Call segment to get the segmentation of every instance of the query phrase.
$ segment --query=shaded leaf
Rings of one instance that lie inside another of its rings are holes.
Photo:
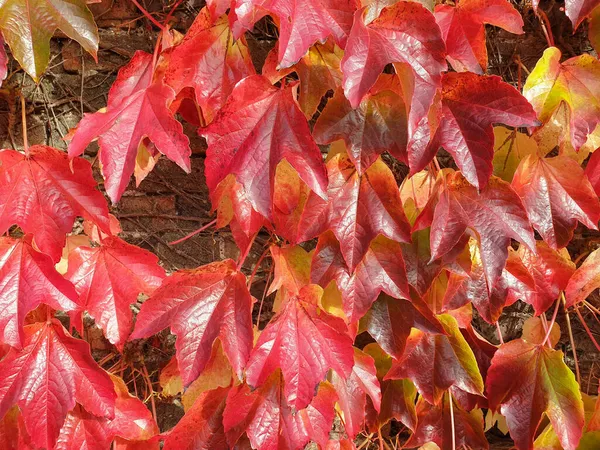
[[[583,263],[572,275],[565,290],[566,304],[567,308],[582,302],[596,289],[600,286],[600,249],[597,249],[588,255]]]

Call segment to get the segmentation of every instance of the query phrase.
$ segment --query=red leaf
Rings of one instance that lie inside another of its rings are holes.
[[[327,441],[334,417],[335,392],[329,383],[321,384],[311,404],[304,409],[295,412],[285,399],[283,380],[280,372],[276,371],[268,378],[263,386],[253,391],[245,384],[239,385],[232,388],[227,399],[224,416],[224,425],[230,447],[236,443],[245,431],[248,435],[252,448],[259,448],[263,450],[295,450],[303,447],[312,439],[324,446]]]
[[[226,16],[221,16],[214,24],[208,9],[204,8],[199,13],[180,44],[167,54],[168,66],[165,72],[165,83],[173,88],[177,94],[186,87],[193,87],[197,105],[201,108],[203,117],[206,123],[210,123],[216,113],[224,103],[238,81],[255,73],[246,42],[243,36],[234,41]]]
[[[361,322],[361,327],[367,331],[387,353],[395,358],[401,358],[404,353],[406,342],[411,332],[411,328],[417,328],[427,333],[445,333],[443,326],[417,295],[412,295],[412,302],[392,298],[383,294],[373,305]]]
[[[342,90],[338,89],[332,99],[328,101],[323,111],[317,120],[312,134],[318,144],[327,144],[343,138],[348,148],[348,154],[359,173],[363,173],[371,164],[375,162],[380,154],[387,151],[403,162],[407,161],[406,153],[407,137],[407,110],[401,94],[401,87],[397,76],[382,74],[374,86],[362,100],[356,109],[352,108],[349,101],[345,98]]]
[[[27,430],[32,437],[32,442],[39,447],[53,448],[61,427],[69,411],[75,407],[76,402],[82,404],[86,410],[99,417],[114,416],[115,394],[110,377],[95,363],[90,354],[89,345],[85,342],[71,337],[57,320],[51,322],[39,323],[25,327],[25,341],[22,351],[12,350],[0,363],[0,373],[4,374],[0,381],[0,416],[4,415],[15,402],[22,411]]]
[[[586,166],[585,170],[585,174],[597,195],[600,196],[600,152],[593,152]]]
[[[226,401],[230,388],[226,388],[218,388],[204,393],[200,396],[168,435],[164,443],[163,450],[199,449],[228,449],[223,424],[223,414],[226,405]]]
[[[235,263],[232,259],[213,263],[191,270],[181,270],[166,278],[160,288],[144,303],[138,316],[131,339],[148,337],[170,326],[172,333],[177,336],[176,348],[178,361],[184,385],[188,385],[200,375],[210,358],[213,342],[219,336],[225,352],[240,379],[252,346],[253,339],[251,311],[253,300],[247,289],[245,276],[237,271]]]
[[[478,239],[483,268],[489,287],[493,287],[502,273],[508,254],[508,247],[513,239],[520,241],[533,250],[535,246],[535,240],[527,216],[520,199],[509,184],[495,177],[491,178],[487,187],[479,193],[465,179],[459,171],[447,176],[445,188],[442,192],[434,213],[431,228],[431,251],[432,259],[437,259],[452,250],[468,228],[475,230]]]
[[[0,86],[2,82],[6,77],[8,73],[8,57],[6,53],[4,39],[1,33],[0,34]]]
[[[77,450],[81,449],[92,450],[102,450],[110,447],[113,439],[107,428],[108,419],[99,418],[89,413],[79,405],[76,405],[74,409],[68,413],[56,443],[55,450]]]
[[[261,386],[277,368],[281,368],[285,381],[285,396],[290,407],[299,410],[307,406],[313,397],[317,384],[323,380],[329,369],[334,369],[344,380],[351,374],[353,363],[352,340],[348,334],[346,326],[342,320],[318,309],[318,303],[323,292],[318,286],[310,285],[303,289],[298,297],[290,298],[283,306],[279,313],[261,333],[249,359],[246,369],[246,379],[248,384],[254,387]]]
[[[55,270],[53,261],[50,257],[35,250],[32,246],[31,234],[21,239],[15,239],[7,237],[0,237],[0,309],[2,313],[0,317],[0,342],[11,346],[20,348],[23,342],[24,336],[23,326],[27,313],[33,310],[43,303],[48,305],[54,309],[72,311],[80,308],[77,302],[77,294],[71,284],[67,281]]]
[[[266,78],[257,75],[246,78],[236,85],[227,102],[221,110],[212,124],[200,132],[208,141],[207,157],[205,162],[207,183],[211,192],[229,174],[234,174],[238,182],[244,187],[246,196],[256,211],[267,217],[271,216],[274,179],[277,165],[283,158],[296,169],[301,177],[313,191],[322,197],[326,196],[326,174],[319,148],[315,144],[304,116],[293,99],[292,88],[276,88]]]
[[[574,375],[564,362],[562,353],[540,345],[529,344],[519,338],[501,346],[495,355],[488,373],[486,384],[490,408],[495,411],[500,410],[507,420],[508,426],[516,447],[520,450],[532,449],[536,431],[545,413],[548,417],[564,448],[568,450],[574,450],[577,446],[582,434],[584,423],[584,410],[580,391]]]
[[[165,275],[164,270],[158,264],[158,258],[148,251],[127,243],[116,237],[110,237],[103,240],[99,247],[78,247],[70,253],[66,278],[73,283],[80,297],[81,303],[103,330],[108,340],[118,346],[123,346],[131,330],[132,320],[131,304],[136,302],[139,293],[150,295],[159,286]],[[77,326],[81,331],[81,314],[74,317]]]
[[[106,232],[110,233],[107,203],[103,196],[96,188],[96,183],[92,175],[91,165],[82,158],[77,158],[70,162],[66,154],[55,148],[38,145],[29,148],[27,156],[13,150],[0,150],[0,234],[4,233],[15,223],[26,233],[33,233],[36,246],[43,252],[51,256],[54,261],[58,261],[66,240],[65,234],[72,230],[74,220],[78,215],[93,221]]]
[[[280,31],[278,52],[279,56],[279,65],[284,68],[292,66],[305,55],[311,46],[317,42],[324,42],[328,36],[332,36],[340,47],[344,48],[352,23],[353,14],[359,6],[359,2],[354,0],[245,0],[251,5],[265,10],[278,18]]]
[[[409,162],[412,174],[425,168],[441,146],[450,153],[467,180],[478,189],[483,189],[487,184],[493,169],[494,140],[493,125],[499,123],[516,127],[537,125],[536,114],[529,102],[513,87],[497,76],[483,76],[467,72],[463,73],[448,73],[443,76],[442,84],[441,101],[432,112],[436,117],[423,125],[418,132],[419,137],[409,149]]]
[[[596,8],[600,2],[597,0],[565,0],[565,10],[566,14],[571,21],[573,26],[573,30],[576,30],[581,23],[585,18],[591,14],[592,10]],[[536,8],[539,0],[535,0],[534,4]]]
[[[136,157],[140,143],[147,136],[160,152],[176,163],[187,172],[191,170],[189,157],[191,152],[188,139],[183,133],[183,127],[174,117],[169,108],[170,103],[175,99],[175,93],[172,88],[153,78],[152,55],[138,50],[129,63],[121,68],[108,96],[107,111],[88,114],[80,121],[69,145],[69,157],[81,155],[91,141],[99,137],[100,155],[106,190],[113,203],[117,202],[125,190],[134,171]]]
[[[454,387],[474,395],[483,395],[483,381],[474,355],[468,344],[460,332],[456,320],[447,314],[438,317],[448,335],[431,335],[414,329],[407,341],[405,352],[400,359],[394,360],[392,366],[384,379],[397,379],[408,378],[412,380],[423,398],[433,404],[439,404],[444,394],[449,388]]]
[[[566,308],[582,302],[596,289],[600,286],[600,249],[597,249],[586,257],[585,261],[572,275],[565,290],[566,302]]]
[[[382,291],[393,297],[409,299],[410,297],[402,253],[401,245],[380,236],[372,241],[366,254],[358,264],[354,272],[350,274],[343,259],[338,242],[330,231],[320,235],[313,258],[311,270],[311,280],[325,289],[331,281],[335,281],[342,295],[344,310],[349,323],[353,323],[360,319],[366,313]]]
[[[548,245],[542,241],[536,241],[536,252],[535,254],[524,246],[520,246],[516,254],[526,268],[533,279],[534,283],[533,289],[527,289],[523,291],[517,289],[517,296],[522,300],[534,306],[535,314],[539,315],[548,310],[555,300],[559,298],[560,292],[566,289],[569,282],[575,271],[575,265],[570,259],[566,250],[559,252],[548,247]]]
[[[406,80],[406,98],[412,98],[409,117],[409,136],[413,135],[418,123],[425,117],[441,81],[441,74],[447,67],[445,59],[445,46],[438,26],[432,13],[416,2],[400,1],[382,11],[378,18],[367,24],[364,20],[365,8],[356,12],[352,29],[348,39],[342,64],[342,70],[344,74],[344,91],[352,106],[356,108],[380,75],[385,66],[390,63],[402,63],[410,67],[410,81]]]
[[[13,406],[3,417],[0,422],[0,447],[4,450],[37,450],[31,443],[31,439],[27,433],[23,420],[22,414],[17,406]]]
[[[456,71],[469,71],[482,74],[487,70],[488,55],[486,45],[486,33],[485,24],[497,26],[515,34],[523,34],[523,20],[519,12],[506,0],[460,0],[454,7],[446,4],[436,6],[434,15],[445,40],[449,62]]]
[[[339,406],[344,415],[344,424],[346,432],[350,438],[354,438],[362,428],[365,418],[366,396],[370,397],[377,412],[381,410],[381,391],[379,381],[377,378],[375,366],[373,358],[360,350],[354,348],[354,365],[351,375],[345,380],[335,373],[332,374],[331,381],[337,393]]]
[[[380,159],[360,176],[346,154],[340,153],[331,158],[327,164],[329,176],[328,202],[313,194],[308,198],[300,225],[300,240],[304,241],[313,238],[330,229],[340,243],[341,250],[349,270],[353,272],[357,265],[367,252],[371,241],[380,234],[394,241],[410,242],[410,228],[403,211],[397,184],[391,171]]]
[[[435,442],[441,450],[450,450],[457,448],[488,449],[489,445],[484,433],[483,424],[483,416],[480,410],[470,413],[461,408],[459,404],[445,395],[441,406],[430,405],[421,397],[417,403],[417,410],[418,420],[416,429],[405,446],[410,447],[419,447],[429,442]],[[453,411],[450,410],[450,401],[453,401]]]
[[[596,230],[597,224],[600,219],[600,203],[597,196],[579,164],[568,156],[558,156],[551,158],[542,158],[536,155],[528,155],[520,164],[513,178],[512,186],[522,199],[532,224],[549,246],[555,249],[565,247],[573,237],[573,233],[578,221],[587,227]]]

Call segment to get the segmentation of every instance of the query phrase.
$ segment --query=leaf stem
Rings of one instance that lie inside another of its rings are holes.
[[[563,305],[564,306],[567,325],[568,332],[571,345],[575,365],[577,382],[581,387],[581,379],[576,348],[572,328],[569,313],[566,307],[565,298],[563,293],[562,297]]]
[[[587,324],[581,314],[579,310],[576,307],[575,311],[579,319],[586,331],[588,335],[591,339],[597,350],[600,351],[600,346],[596,340],[593,336]]]
[[[497,330],[497,332],[500,344],[504,344],[504,340],[502,335],[502,331],[501,329],[498,321],[495,322],[495,323]]]
[[[240,254],[237,267],[238,270],[242,270],[241,269],[254,243],[254,241],[258,233],[255,233],[244,252]]]
[[[561,303],[560,299],[556,300],[556,304],[550,324],[548,326],[545,337],[541,345],[543,346],[548,342],[548,346],[552,349],[552,346],[550,342],[549,343],[548,341],[552,330],[557,317],[558,310]]]
[[[27,132],[26,109],[26,104],[24,96],[21,91],[20,96],[21,106],[22,128],[23,140],[23,144],[25,155],[29,155],[29,149]]]
[[[164,25],[162,24],[151,15],[137,0],[132,0],[132,1],[138,9],[142,12],[145,17],[149,20],[162,31],[166,30],[165,29]]]
[[[455,423],[453,405],[453,400],[452,395],[450,391],[448,391],[449,399],[449,405],[451,422],[452,434],[452,450],[456,450],[456,442],[455,427]]]
[[[185,241],[186,240],[205,230],[210,227],[216,223],[217,219],[215,219],[210,222],[206,224],[198,229],[178,240],[170,242],[169,245],[173,246]]]

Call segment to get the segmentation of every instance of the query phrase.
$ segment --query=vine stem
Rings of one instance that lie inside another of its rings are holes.
[[[453,399],[452,395],[450,391],[448,391],[450,408],[451,427],[452,429],[452,450],[456,450],[456,444],[455,425],[454,413],[453,404]]]
[[[173,246],[185,241],[186,240],[205,230],[210,227],[216,223],[217,219],[215,219],[189,234],[175,241],[170,242],[169,245]]]
[[[500,344],[504,344],[504,340],[503,338],[501,329],[498,321],[495,322],[495,323],[497,330],[497,332]]]
[[[561,298],[563,302],[563,306],[564,306],[567,325],[569,337],[572,349],[573,356],[575,365],[577,382],[581,387],[581,379],[576,348],[572,328],[569,313],[566,307],[566,301],[563,293]]]
[[[165,26],[153,17],[138,1],[139,0],[132,0],[132,1],[135,5],[143,14],[149,20],[162,31],[165,31]]]
[[[543,346],[548,342],[548,347],[552,348],[552,345],[548,341],[552,330],[554,324],[556,320],[559,307],[562,301],[558,300],[557,299],[556,304],[550,324],[548,326],[545,337],[541,345]]]
[[[553,37],[549,20],[545,12],[538,8],[536,14],[541,21],[542,29],[546,38],[549,47],[554,47],[555,45]]]
[[[255,233],[244,252],[240,254],[240,256],[238,262],[237,268],[239,271],[242,267],[254,243],[254,241],[258,233]]]
[[[26,111],[26,104],[25,99],[21,91],[20,95],[21,107],[22,124],[23,144],[25,155],[28,156],[29,154],[29,149],[27,132]]]

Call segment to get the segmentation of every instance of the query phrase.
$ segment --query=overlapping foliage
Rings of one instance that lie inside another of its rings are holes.
[[[517,449],[600,449],[600,409],[585,395],[558,345],[557,313],[577,313],[600,284],[600,250],[571,256],[566,249],[578,224],[595,231],[600,219],[600,152],[594,153],[584,167],[577,151],[593,151],[600,119],[600,62],[588,53],[565,60],[557,48],[548,47],[521,89],[488,74],[485,23],[522,34],[524,21],[508,0],[464,0],[432,6],[408,1],[309,0],[211,0],[183,37],[162,26],[154,54],[139,52],[119,72],[104,109],[85,116],[69,136],[68,153],[41,145],[0,151],[0,232],[11,232],[0,240],[0,419],[0,447],[20,449],[108,449],[160,448],[169,449],[301,449],[311,440],[323,449],[351,449],[358,434],[378,435],[383,449],[388,422],[402,423],[407,448],[433,443],[443,449],[488,449],[483,414],[504,419]],[[153,166],[139,167],[140,158],[155,162],[162,154],[189,172],[191,150],[177,112],[207,140],[205,172],[217,228],[230,227],[241,256],[166,275],[155,256],[118,238],[119,228],[93,178],[91,164],[82,156],[91,141],[98,140],[105,193],[117,203],[135,173],[138,184]],[[130,394],[123,380],[101,368],[92,358],[81,322],[87,312],[120,352],[128,340],[147,339],[167,328],[176,336],[176,356],[161,373],[161,384],[168,395],[182,394],[186,414],[173,430],[162,435],[145,405]],[[29,75],[38,80],[49,62],[49,39],[58,28],[95,56],[99,36],[84,0],[0,1],[0,29],[13,55]],[[267,292],[275,295],[274,316],[262,330],[253,325],[252,279],[242,266],[258,232],[271,236],[264,256],[274,275]],[[483,338],[473,325],[474,313],[493,326],[516,300],[532,305],[533,314],[520,339],[494,344]],[[267,14],[279,26],[279,42],[257,74],[243,34]],[[565,11],[575,28],[588,18],[592,45],[600,41],[599,1],[567,0]],[[83,217],[87,244],[66,245],[76,217]],[[411,171],[400,184],[388,163],[394,157]],[[141,293],[147,297],[135,319],[130,308]],[[6,76],[6,56],[0,39],[0,80]],[[442,148],[453,158],[441,169],[437,156]],[[69,330],[55,316],[56,310],[69,313]],[[65,253],[68,268],[60,273],[54,266]]]

